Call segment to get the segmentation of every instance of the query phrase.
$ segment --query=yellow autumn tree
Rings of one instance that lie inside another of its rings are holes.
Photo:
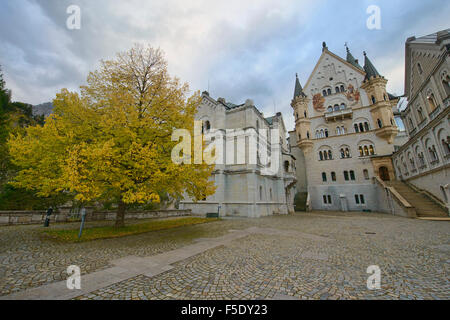
[[[118,205],[116,227],[124,226],[124,217],[128,205],[138,203],[159,202],[158,194],[166,193],[173,197],[180,197],[184,194],[198,200],[214,193],[213,183],[209,181],[214,166],[203,164],[175,164],[171,158],[171,151],[178,142],[173,142],[171,138],[174,129],[187,129],[193,136],[194,126],[194,117],[201,100],[198,91],[189,97],[189,85],[180,83],[179,79],[170,77],[167,70],[167,64],[160,50],[136,45],[129,51],[117,54],[115,59],[101,62],[100,69],[89,74],[86,86],[82,86],[80,94],[63,89],[55,98],[53,113],[42,127],[29,127],[24,135],[12,136],[8,143],[13,162],[21,168],[15,180],[14,185],[37,191],[37,195],[46,196],[61,192],[72,192],[76,199],[82,201],[103,200],[116,201]]]

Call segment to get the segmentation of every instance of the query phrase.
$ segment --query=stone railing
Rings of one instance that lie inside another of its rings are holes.
[[[46,216],[46,210],[42,211],[0,211],[0,225],[38,224],[43,224]],[[188,216],[192,214],[191,210],[158,210],[156,211],[149,211],[127,212],[125,216],[125,220],[140,219],[164,218],[171,217]],[[116,212],[112,211],[104,212],[95,212],[91,209],[87,209],[86,217],[86,221],[113,221],[116,217]],[[71,213],[67,210],[61,210],[60,212],[52,214],[50,217],[50,222],[71,222],[80,221],[79,215]]]
[[[384,197],[387,202],[389,213],[393,213],[391,214],[410,218],[416,218],[417,216],[416,209],[400,194],[397,191],[394,187],[389,186],[377,176],[373,177],[375,184],[379,186],[384,192]]]

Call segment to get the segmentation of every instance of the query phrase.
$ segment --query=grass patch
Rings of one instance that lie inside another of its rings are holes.
[[[121,228],[115,228],[114,226],[96,227],[86,227],[83,231],[81,239],[78,239],[79,228],[75,229],[62,229],[46,230],[42,232],[51,238],[65,242],[82,242],[100,239],[117,238],[132,235],[140,234],[154,231],[170,229],[184,226],[200,224],[216,221],[220,219],[211,218],[185,217],[185,218],[157,220],[141,223],[131,224]]]

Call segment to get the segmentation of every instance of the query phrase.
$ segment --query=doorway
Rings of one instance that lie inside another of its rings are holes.
[[[384,181],[390,181],[389,170],[388,171],[387,167],[383,166],[379,168],[379,174],[380,178]]]

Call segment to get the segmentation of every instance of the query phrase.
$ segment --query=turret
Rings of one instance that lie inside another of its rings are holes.
[[[366,52],[364,52],[365,61],[364,68],[366,75],[361,88],[364,89],[367,94],[371,107],[370,111],[376,127],[376,135],[386,140],[390,145],[393,141],[398,132],[396,124],[394,120],[394,116],[391,103],[387,94],[386,89],[387,80],[379,73],[367,56]]]
[[[311,128],[310,130],[311,122],[308,116],[308,104],[309,100],[306,94],[304,92],[296,73],[296,80],[293,101],[292,99],[291,106],[294,110],[294,114],[296,126],[296,130],[297,136],[298,146],[305,152],[311,149],[313,145],[311,138]]]

